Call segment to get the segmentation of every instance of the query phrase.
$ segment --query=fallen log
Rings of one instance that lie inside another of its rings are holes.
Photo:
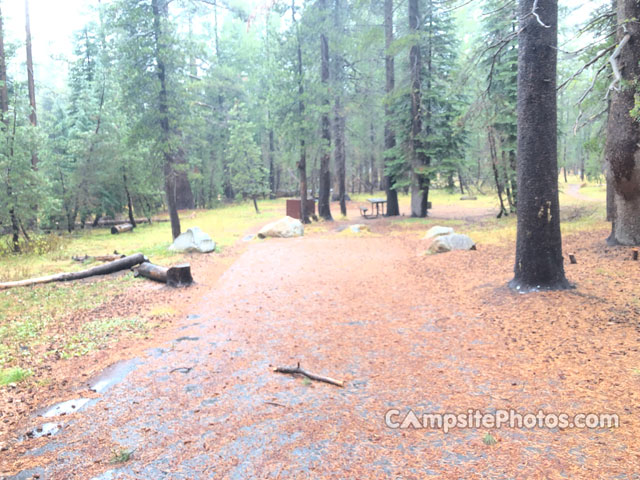
[[[304,376],[312,380],[326,383],[334,385],[340,387],[344,387],[344,381],[338,380],[328,377],[326,377],[307,372],[300,367],[300,363],[298,363],[296,367],[278,367],[274,369],[274,372],[288,374],[299,374]]]
[[[167,284],[168,286],[175,287],[187,286],[193,283],[193,279],[191,275],[190,264],[182,264],[171,267],[165,267],[153,264],[149,262],[144,262],[135,269],[135,274],[153,280]]]
[[[126,256],[122,254],[107,254],[109,255],[91,256],[86,255],[82,256],[72,256],[72,260],[80,262],[96,261],[105,262],[111,262]]]
[[[16,287],[27,286],[56,282],[79,280],[93,276],[110,274],[119,271],[127,269],[147,261],[146,257],[142,254],[138,253],[101,265],[77,272],[61,273],[53,275],[11,282],[0,283],[0,290],[3,290]]]
[[[133,225],[129,223],[126,223],[122,224],[116,225],[111,228],[111,233],[113,234],[117,234],[122,233],[133,230]]]

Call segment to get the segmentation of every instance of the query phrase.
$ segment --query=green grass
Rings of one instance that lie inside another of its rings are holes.
[[[18,383],[32,375],[31,370],[25,369],[18,367],[8,369],[0,370],[0,386],[2,386],[13,383]]]
[[[66,358],[82,356],[95,350],[101,349],[116,341],[123,334],[129,336],[142,336],[147,333],[150,327],[146,320],[142,320],[138,318],[109,318],[90,322],[83,325],[77,333],[71,336],[62,348],[61,358]]]
[[[91,311],[130,288],[135,281],[131,273],[121,276],[114,276],[82,282],[56,283],[0,291],[0,369],[22,364],[35,368],[46,359],[46,351],[56,352],[63,358],[80,356],[108,345],[121,336],[144,335],[154,325],[144,318],[160,321],[174,315],[176,311],[163,307],[155,307],[149,312],[140,312],[140,318],[118,318],[94,320],[83,325],[73,321],[73,312]],[[0,281],[17,280],[56,273],[81,270],[98,264],[76,262],[70,258],[74,255],[103,255],[117,251],[124,254],[140,252],[148,256],[154,263],[165,264],[179,263],[184,256],[166,250],[171,242],[171,228],[169,222],[157,222],[150,225],[141,225],[132,232],[113,236],[107,228],[81,230],[70,235],[62,234],[34,236],[25,253],[19,255],[7,254],[0,256]],[[217,242],[217,251],[228,248],[244,236],[248,230],[283,216],[285,212],[285,200],[279,199],[259,202],[261,214],[256,214],[251,202],[209,210],[181,212],[182,231],[197,225]],[[58,323],[64,319],[67,323],[62,326]]]
[[[101,280],[96,282],[84,283],[79,282],[43,285],[30,288],[18,288],[0,292],[0,368],[25,358],[30,360],[40,346],[50,343],[57,343],[64,340],[57,337],[58,334],[49,333],[50,327],[54,327],[57,320],[75,311],[94,309],[125,290],[135,281],[131,273],[117,278]]]
[[[166,250],[171,243],[171,227],[169,222],[157,222],[150,225],[141,223],[134,231],[113,236],[107,228],[81,230],[70,234],[53,234],[49,241],[54,246],[48,252],[46,246],[31,253],[18,255],[11,254],[0,257],[0,281],[9,281],[68,271],[77,271],[93,265],[72,261],[72,255],[105,255],[117,250],[121,254],[130,254],[140,252],[148,256],[154,263],[169,264],[178,262],[182,256]],[[202,210],[181,212],[181,222],[182,232],[195,225],[212,237],[217,245],[217,252],[227,248],[243,237],[246,231],[257,224],[269,222],[285,215],[285,204],[283,199],[259,201],[260,215],[256,214],[251,202],[217,208],[212,210]]]
[[[131,459],[133,455],[133,451],[123,448],[122,448],[112,450],[112,457],[110,463],[114,464],[125,463]]]

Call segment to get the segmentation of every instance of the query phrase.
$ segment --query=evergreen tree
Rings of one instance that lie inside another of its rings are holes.
[[[226,153],[228,159],[232,185],[237,195],[243,198],[250,198],[253,202],[256,213],[260,213],[257,202],[258,197],[263,196],[269,193],[268,172],[262,162],[260,149],[254,139],[255,126],[247,120],[246,108],[238,102],[231,110],[229,124],[229,140]]]

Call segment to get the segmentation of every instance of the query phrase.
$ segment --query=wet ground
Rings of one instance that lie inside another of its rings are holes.
[[[638,403],[627,383],[611,381],[640,359],[632,330],[614,332],[605,346],[598,342],[593,325],[577,315],[595,301],[559,293],[542,294],[544,299],[519,296],[505,289],[512,258],[505,248],[479,248],[478,252],[457,252],[436,257],[416,257],[417,240],[397,235],[377,234],[348,237],[335,232],[303,238],[254,242],[192,309],[169,341],[146,350],[143,356],[116,364],[92,379],[68,401],[40,409],[13,445],[26,452],[2,467],[12,471],[11,479],[169,479],[226,478],[230,479],[381,478],[406,479],[443,478],[638,478],[640,462],[636,442]],[[446,434],[439,430],[391,429],[384,424],[387,410],[465,413],[469,408],[490,412],[500,408],[514,408],[520,411],[613,411],[625,414],[626,430],[458,429]],[[346,381],[345,389],[272,372],[275,367],[298,364],[312,372]],[[624,364],[611,362],[611,351],[626,350]],[[498,442],[494,446],[485,441],[487,432]],[[572,332],[562,339],[553,332]],[[600,366],[592,372],[590,360]]]

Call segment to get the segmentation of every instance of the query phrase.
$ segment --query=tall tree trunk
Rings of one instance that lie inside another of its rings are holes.
[[[34,72],[33,66],[32,47],[29,7],[28,0],[25,0],[25,17],[26,21],[25,25],[26,33],[26,51],[28,86],[28,90],[31,109],[29,118],[32,126],[36,127],[37,123],[36,102]],[[35,150],[32,154],[32,166],[33,170],[37,170],[38,160],[38,156]]]
[[[519,6],[520,26],[518,56],[518,100],[517,104],[518,134],[517,174],[518,182],[518,209],[515,275],[509,286],[522,292],[544,289],[561,289],[570,287],[564,273],[559,211],[557,151],[557,108],[556,85],[558,12],[557,0],[537,0],[536,15],[532,15],[535,0],[521,0]]]
[[[342,107],[340,95],[335,98],[334,115],[334,126],[335,146],[334,153],[335,167],[337,171],[338,183],[337,187],[341,213],[343,216],[347,216],[346,201],[346,164],[345,141],[345,118],[342,111]]]
[[[429,186],[429,179],[423,169],[429,165],[429,159],[425,153],[422,138],[422,100],[421,96],[422,64],[420,46],[417,39],[415,44],[411,46],[409,56],[411,91],[411,163],[412,169],[411,192],[411,216],[416,217],[426,217]],[[418,37],[419,15],[418,0],[409,0],[409,25],[410,33]]]
[[[607,127],[607,140],[605,148],[605,158],[607,166],[607,174],[613,190],[615,210],[614,235],[613,242],[624,245],[640,245],[640,123],[629,114],[635,105],[635,99],[640,72],[640,3],[636,0],[617,0],[618,43],[627,42],[619,51],[619,56],[615,62],[619,70],[621,78],[612,94]]]
[[[323,93],[324,98],[322,102],[324,107],[324,110],[321,117],[321,126],[323,143],[321,156],[319,180],[318,209],[319,216],[326,220],[332,220],[330,205],[331,196],[330,192],[331,188],[330,162],[331,134],[330,130],[328,90],[329,78],[329,49],[327,37],[324,31],[326,28],[326,0],[320,0],[320,7],[322,11],[322,17],[323,21],[322,32],[320,36],[321,58],[321,81],[325,90]]]
[[[274,130],[270,126],[268,134],[269,148],[268,152],[269,170],[269,185],[271,196],[275,198],[276,193],[275,170],[275,151]],[[270,123],[270,113],[268,113],[268,118]]]
[[[385,125],[384,129],[385,151],[384,159],[385,171],[385,176],[384,180],[387,203],[387,216],[396,216],[400,215],[397,191],[394,186],[396,179],[389,171],[396,158],[389,152],[396,147],[396,142],[395,133],[392,126],[393,116],[388,100],[395,87],[394,57],[390,50],[394,39],[393,26],[393,0],[384,0],[385,54],[385,71],[386,75],[385,92],[387,96],[387,102],[385,102]]]
[[[335,94],[334,107],[334,137],[335,141],[334,152],[334,164],[337,171],[337,187],[339,204],[342,216],[347,216],[346,201],[346,162],[345,139],[345,129],[346,121],[342,105],[343,89],[343,57],[334,51],[333,64],[334,69],[333,78],[333,86]],[[340,0],[335,0],[333,9],[334,15],[334,30],[337,34],[336,44],[341,45],[343,41],[342,7]]]
[[[2,128],[7,132],[9,125],[9,119],[7,115],[9,107],[8,95],[7,76],[4,40],[4,28],[2,12],[0,7],[0,111],[2,116],[0,120],[4,125]]]
[[[127,201],[128,210],[129,222],[134,228],[137,226],[135,219],[132,200],[128,186],[128,179],[126,173],[126,171],[123,166],[123,184]]]
[[[514,202],[512,196],[512,192],[510,186],[509,175],[507,161],[507,152],[503,149],[501,153],[502,159],[502,164],[504,175],[504,181],[505,191],[507,199],[509,206],[509,212],[513,213],[515,210]]]
[[[488,140],[493,173],[498,197],[499,200],[500,210],[496,218],[500,218],[504,215],[509,215],[505,207],[503,199],[503,186],[500,180],[498,167],[497,152],[495,138],[492,127],[488,127]]]
[[[457,171],[458,178],[461,195],[465,195],[463,194],[465,193],[463,180],[461,170],[462,169],[458,168]]]
[[[302,53],[299,27],[295,15],[295,0],[292,0],[291,6],[292,14],[292,20],[296,30],[297,75],[298,87],[298,114],[300,125],[300,157],[297,166],[299,181],[299,187],[301,202],[301,221],[306,224],[310,223],[309,216],[307,209],[307,190],[306,145],[304,135],[305,133],[303,124],[304,120],[305,105],[303,100],[304,94],[303,74]]]
[[[370,183],[369,181],[370,189],[370,194],[373,194],[375,189],[378,187],[378,178],[374,153],[375,149],[375,129],[372,121],[370,124],[370,158],[369,156],[370,164]]]
[[[168,17],[168,5],[166,0],[152,0],[152,8],[154,19],[155,54],[157,67],[157,76],[160,86],[158,96],[159,123],[164,151],[164,170],[165,190],[170,218],[173,239],[180,235],[181,229],[177,206],[177,187],[174,152],[171,148],[171,130],[169,120],[169,111],[166,74],[166,69],[164,61],[164,44],[162,23]]]
[[[11,175],[11,161],[9,163],[6,176],[7,180],[7,199],[10,204],[9,213],[11,224],[13,253],[20,253],[19,236],[19,222],[15,208],[15,202],[13,190],[13,181]],[[14,150],[17,124],[17,113],[18,109],[14,107],[13,116],[13,122],[12,131],[7,140],[9,144],[9,158],[13,160],[15,149]],[[16,97],[14,102],[17,102],[17,88],[16,91]]]

